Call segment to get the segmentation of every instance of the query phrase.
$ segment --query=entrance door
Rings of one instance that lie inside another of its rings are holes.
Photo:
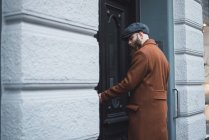
[[[98,92],[102,92],[115,84],[121,81],[125,75],[129,67],[130,61],[130,51],[127,42],[120,40],[121,31],[129,24],[138,20],[137,17],[139,17],[137,13],[138,13],[138,5],[137,0],[100,0],[100,19],[99,26],[98,39],[100,47],[100,81],[98,87]],[[100,135],[99,140],[127,140],[127,131],[128,119],[125,107],[128,101],[128,93],[123,96],[113,99],[103,105],[100,105]]]

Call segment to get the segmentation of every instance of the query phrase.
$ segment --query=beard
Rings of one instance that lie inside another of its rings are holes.
[[[138,37],[137,37],[136,41],[135,41],[130,45],[133,50],[138,50],[140,47],[141,49],[142,43]]]

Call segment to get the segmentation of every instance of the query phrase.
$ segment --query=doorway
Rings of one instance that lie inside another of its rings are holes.
[[[176,112],[176,97],[175,90],[174,59],[174,50],[173,43],[174,45],[173,28],[174,28],[173,21],[173,1],[159,0],[161,1],[143,0],[99,0],[99,31],[97,37],[99,44],[100,50],[99,48],[100,74],[100,80],[97,89],[99,93],[107,89],[113,85],[121,81],[125,75],[129,67],[130,63],[130,51],[127,42],[121,40],[120,37],[122,30],[131,23],[138,21],[140,21],[148,25],[151,31],[150,35],[151,39],[152,37],[156,40],[160,47],[167,57],[170,64],[169,88],[168,91],[168,122],[169,140],[176,140],[175,123],[175,119],[178,115]],[[125,107],[128,102],[128,97],[130,93],[128,93],[123,96],[116,98],[100,106],[100,133],[99,140],[127,140],[127,133],[128,119]]]
[[[121,32],[125,27],[131,23],[139,20],[138,17],[139,12],[138,11],[138,0],[100,0],[100,12],[99,27],[99,31],[97,37],[99,41],[100,51],[100,80],[97,89],[99,93],[107,89],[113,85],[121,81],[125,75],[129,67],[130,61],[130,51],[127,42],[121,40],[120,38]],[[127,140],[127,133],[128,119],[125,107],[128,101],[128,93],[123,96],[113,99],[100,107],[100,133],[99,140]]]

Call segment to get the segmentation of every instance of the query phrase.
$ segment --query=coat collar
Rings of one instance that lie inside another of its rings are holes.
[[[157,45],[154,39],[149,39],[147,40],[146,40],[142,46],[143,47],[149,44]]]
[[[154,39],[147,39],[144,43],[139,49],[134,52],[132,53],[134,54],[131,54],[132,57],[145,46],[150,44],[154,45],[158,45],[157,44]]]

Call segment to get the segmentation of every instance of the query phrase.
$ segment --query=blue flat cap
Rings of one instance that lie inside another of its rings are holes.
[[[121,36],[122,39],[128,39],[132,34],[140,31],[146,34],[149,34],[149,30],[148,26],[144,24],[139,22],[136,22],[129,25],[129,26],[125,28]]]

